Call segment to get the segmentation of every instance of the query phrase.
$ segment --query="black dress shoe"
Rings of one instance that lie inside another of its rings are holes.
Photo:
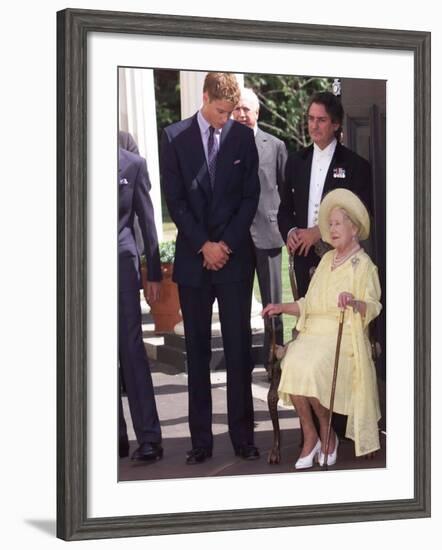
[[[210,449],[202,448],[195,448],[187,452],[186,463],[187,464],[191,465],[204,462],[208,458],[212,457],[212,452]]]
[[[260,455],[258,450],[255,446],[251,445],[243,445],[235,450],[235,454],[246,460],[255,460],[260,458]]]
[[[136,449],[132,455],[131,459],[138,461],[151,461],[160,460],[163,456],[163,449],[160,443],[143,443]]]
[[[120,458],[124,458],[128,456],[129,454],[129,444],[128,439],[127,437],[123,437],[119,439],[119,456]]]

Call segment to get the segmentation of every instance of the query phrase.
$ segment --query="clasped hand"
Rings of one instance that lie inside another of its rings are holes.
[[[314,246],[320,239],[320,232],[318,226],[313,226],[315,227],[301,229],[297,228],[291,231],[287,239],[287,247],[289,251],[294,254],[296,252],[300,255],[307,256],[312,246]]]
[[[231,252],[230,248],[223,241],[215,242],[207,241],[203,246],[201,250],[203,255],[203,265],[205,269],[217,271],[224,267],[229,259],[229,255]]]

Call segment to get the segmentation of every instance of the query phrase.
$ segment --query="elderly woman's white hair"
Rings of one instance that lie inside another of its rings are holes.
[[[243,86],[240,90],[241,98],[242,99],[250,103],[256,111],[257,112],[259,112],[259,109],[260,105],[258,97],[252,89],[244,87]]]
[[[344,188],[336,188],[326,194],[320,205],[319,214],[319,227],[322,239],[331,245],[331,239],[329,225],[329,219],[331,211],[336,208],[343,210],[352,223],[358,228],[358,237],[362,240],[368,239],[370,232],[370,218],[367,209],[359,197],[349,190]]]

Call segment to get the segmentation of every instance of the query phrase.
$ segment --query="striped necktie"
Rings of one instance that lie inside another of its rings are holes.
[[[211,185],[212,189],[213,189],[215,181],[216,170],[217,150],[217,145],[215,139],[214,132],[215,134],[215,129],[211,126],[209,127],[208,148],[208,166]]]

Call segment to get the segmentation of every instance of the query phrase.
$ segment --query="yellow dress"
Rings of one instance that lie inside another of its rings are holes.
[[[317,398],[324,407],[329,408],[340,311],[337,306],[338,294],[344,291],[351,292],[356,299],[366,302],[367,310],[364,319],[351,308],[346,308],[345,313],[333,412],[348,415],[346,436],[354,440],[356,457],[380,449],[377,423],[380,417],[380,411],[375,367],[371,357],[371,350],[368,334],[368,324],[381,312],[379,279],[376,267],[366,253],[361,249],[336,269],[331,269],[334,251],[329,251],[324,255],[313,276],[306,296],[297,302],[300,308],[300,316],[297,324],[298,336],[289,346],[281,364],[282,372],[278,393],[285,404],[291,404],[290,395],[299,395]]]

